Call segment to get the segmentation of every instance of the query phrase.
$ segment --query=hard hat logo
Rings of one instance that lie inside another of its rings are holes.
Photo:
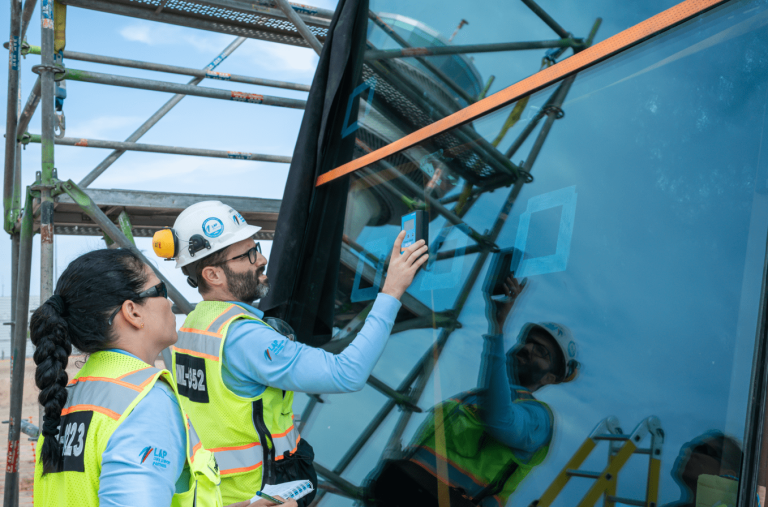
[[[215,238],[221,235],[224,229],[223,222],[219,219],[214,217],[210,217],[204,221],[202,228],[205,235],[210,238]]]

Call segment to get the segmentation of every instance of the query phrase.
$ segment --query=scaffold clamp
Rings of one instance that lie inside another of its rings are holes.
[[[54,81],[59,81],[63,80],[67,72],[64,68],[53,65],[44,65],[40,64],[32,67],[31,71],[39,75],[43,72],[54,72]],[[58,77],[59,74],[62,77]]]

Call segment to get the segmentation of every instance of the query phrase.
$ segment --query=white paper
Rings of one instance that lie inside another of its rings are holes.
[[[308,480],[301,480],[273,485],[267,485],[260,491],[273,497],[279,496],[285,499],[299,499],[307,495],[313,491],[312,483]],[[263,498],[256,494],[251,500],[251,504]]]

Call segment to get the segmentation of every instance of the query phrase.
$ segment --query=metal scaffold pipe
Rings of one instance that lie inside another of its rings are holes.
[[[41,93],[41,84],[40,77],[38,76],[24,108],[20,116],[16,131],[18,140],[20,136],[26,132],[32,117],[40,101]]]
[[[558,35],[562,38],[567,38],[571,35],[562,27],[533,0],[521,0],[528,7]]]
[[[283,163],[291,163],[291,157],[287,156],[260,154],[244,152],[215,150],[157,145],[90,139],[65,137],[55,139],[55,144],[59,145],[120,150],[195,156],[241,160]],[[29,138],[29,142],[36,143],[42,142],[39,135],[33,134]]]
[[[56,176],[54,161],[54,143],[56,119],[55,98],[55,82],[61,75],[56,56],[57,44],[59,50],[63,48],[65,23],[65,12],[60,4],[53,0],[41,0],[41,65],[32,68],[40,75],[41,89],[41,169],[38,188],[40,195],[40,301],[44,303],[54,292],[54,210],[53,187]],[[43,405],[39,405],[39,409],[41,428],[44,412]]]
[[[18,121],[18,100],[20,79],[19,74],[20,67],[21,27],[21,21],[22,7],[21,0],[10,0],[10,6],[11,10],[8,85],[6,120],[6,133],[16,133]],[[5,136],[4,176],[3,181],[3,220],[5,230],[11,230],[10,215],[13,187],[13,181],[15,168],[16,150],[17,141],[13,134]]]
[[[204,78],[286,89],[309,92],[310,85],[259,78],[219,72],[207,69],[197,69],[114,57],[64,50],[63,55],[65,59],[81,61],[161,72],[185,75]],[[39,54],[39,47],[31,46],[28,54]]]
[[[29,299],[33,236],[32,197],[28,188],[26,202],[26,211],[22,217],[19,239],[18,267],[15,286],[16,298],[11,352],[12,362],[10,389],[10,405],[6,471],[3,507],[16,507],[18,503],[19,457],[24,377],[29,309]]]
[[[37,0],[27,0],[24,4],[22,15],[21,36],[22,41],[25,39],[27,30],[36,6]]]
[[[389,50],[368,50],[365,54],[365,61],[384,59],[411,57],[437,56],[459,54],[529,50],[576,47],[580,47],[584,44],[580,40],[569,37],[557,40],[484,44],[448,46],[417,47]]]
[[[307,101],[251,93],[211,88],[153,80],[106,74],[70,68],[65,71],[64,79],[76,81],[164,92],[241,102],[296,109],[304,109]]]
[[[322,51],[322,45],[316,37],[294,9],[294,7],[285,0],[274,0],[277,7],[281,9],[288,19],[292,22],[299,33],[319,56]]]
[[[313,465],[317,473],[328,480],[329,482],[343,491],[351,498],[360,498],[361,489],[343,478],[339,475],[315,462]]]
[[[140,138],[158,122],[180,102],[187,95],[183,94],[176,94],[159,109],[125,140],[128,142],[135,142]],[[100,175],[114,163],[126,151],[122,150],[114,151],[80,181],[79,185],[84,188],[88,186]],[[215,58],[202,70],[211,71],[219,65],[241,45],[245,42],[246,37],[238,37],[233,41]],[[205,78],[195,77],[187,83],[190,86],[196,86]]]

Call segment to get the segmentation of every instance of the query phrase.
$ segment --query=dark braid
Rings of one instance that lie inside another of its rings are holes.
[[[61,457],[61,446],[56,438],[60,421],[60,413],[67,400],[66,385],[68,381],[66,370],[68,359],[72,349],[66,321],[51,302],[46,302],[34,312],[31,321],[31,338],[36,347],[33,358],[36,364],[35,381],[40,390],[38,401],[44,408],[44,421],[42,433],[46,438],[41,451],[41,458],[44,464],[44,473],[56,471]]]
[[[36,346],[33,357],[36,364],[35,381],[40,391],[39,402],[44,408],[44,420],[41,433],[45,437],[40,455],[44,474],[60,470],[62,450],[58,437],[62,411],[67,401],[66,385],[68,381],[66,369],[73,345],[82,352],[88,354],[109,348],[115,338],[114,331],[107,323],[110,313],[127,300],[143,303],[135,296],[146,283],[148,277],[142,261],[128,250],[120,249],[111,250],[106,249],[90,252],[79,257],[70,264],[58,280],[54,295],[33,313],[30,323],[31,342]]]

